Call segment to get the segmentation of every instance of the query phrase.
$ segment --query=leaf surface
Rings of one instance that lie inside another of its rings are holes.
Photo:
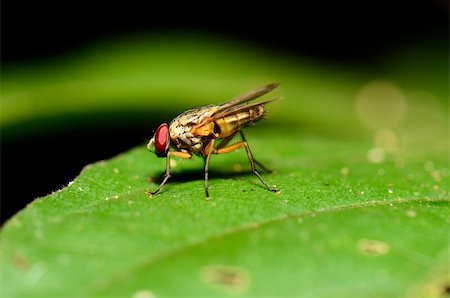
[[[90,165],[67,188],[35,201],[6,224],[1,235],[3,290],[7,296],[64,296],[130,296],[141,293],[159,296],[195,296],[199,295],[220,296],[236,293],[252,296],[257,295],[323,297],[331,295],[343,297],[353,294],[372,293],[374,297],[396,297],[416,288],[426,291],[428,285],[443,274],[448,242],[448,189],[423,168],[423,163],[413,160],[401,168],[389,161],[382,165],[367,163],[363,144],[305,137],[301,140],[291,140],[266,131],[253,130],[248,137],[261,161],[277,169],[275,173],[263,174],[268,181],[281,189],[279,196],[267,191],[249,171],[243,151],[212,159],[211,167],[211,201],[204,201],[201,159],[176,164],[172,180],[159,196],[149,197],[145,193],[156,188],[157,183],[148,183],[148,176],[158,180],[164,168],[164,162],[147,152],[144,145],[111,160]],[[443,179],[449,178],[443,162],[435,165]],[[273,146],[265,146],[268,139]]]

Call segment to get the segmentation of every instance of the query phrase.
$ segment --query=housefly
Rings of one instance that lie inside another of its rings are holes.
[[[148,194],[154,195],[159,193],[164,185],[170,177],[170,158],[174,156],[179,158],[188,159],[194,154],[204,158],[205,186],[206,199],[209,199],[208,182],[208,173],[211,155],[228,153],[245,147],[252,171],[270,192],[279,192],[276,188],[270,186],[263,178],[256,168],[256,165],[267,171],[265,167],[255,160],[242,131],[244,127],[255,123],[262,119],[265,113],[265,105],[279,98],[253,103],[248,102],[274,90],[280,84],[274,83],[247,92],[236,97],[227,102],[216,105],[209,105],[188,110],[179,115],[168,124],[164,123],[159,126],[147,146],[149,150],[154,151],[157,156],[166,158],[166,171],[157,190]],[[239,133],[241,140],[231,145],[228,143]]]

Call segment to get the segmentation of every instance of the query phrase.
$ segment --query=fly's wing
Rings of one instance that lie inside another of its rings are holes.
[[[203,118],[194,128],[194,131],[198,129],[202,126],[229,115],[250,109],[256,106],[266,104],[277,99],[270,100],[262,102],[251,104],[245,103],[268,93],[279,86],[279,83],[273,83],[252,90],[238,96],[225,103],[218,105],[216,110],[208,117]]]
[[[249,91],[243,94],[239,95],[227,102],[219,105],[219,111],[224,110],[232,106],[234,106],[257,98],[268,93],[279,86],[279,83],[272,83]]]
[[[228,108],[224,110],[216,112],[213,116],[214,121],[221,118],[227,117],[227,116],[239,113],[248,111],[254,109],[258,107],[264,107],[265,104],[281,99],[279,96],[278,98],[276,98],[264,101],[251,104],[246,103],[238,104],[240,105],[231,106]]]

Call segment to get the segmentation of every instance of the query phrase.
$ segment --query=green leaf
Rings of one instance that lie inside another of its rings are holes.
[[[423,297],[444,291],[448,281],[445,277],[448,242],[448,169],[443,159],[424,164],[422,159],[411,158],[401,165],[390,159],[378,164],[367,162],[365,143],[313,137],[286,138],[273,131],[249,130],[248,138],[256,157],[277,170],[272,174],[263,174],[268,181],[281,189],[279,196],[267,191],[249,171],[244,151],[213,157],[211,165],[211,201],[204,201],[201,159],[176,164],[172,180],[159,196],[149,197],[145,193],[156,188],[157,182],[148,183],[148,176],[156,180],[164,170],[164,161],[147,152],[144,145],[108,161],[87,166],[76,180],[62,190],[35,201],[6,224],[1,233],[2,291],[5,297],[60,297],[65,296],[80,297],[225,296],[231,294],[258,296],[346,297],[351,296],[398,297],[408,293]]]
[[[395,69],[385,68],[378,76],[360,71],[344,69],[332,70],[326,65],[286,58],[225,42],[194,38],[189,40],[172,37],[151,42],[137,39],[103,45],[52,65],[8,68],[2,74],[2,133],[25,121],[108,110],[149,111],[154,115],[163,111],[175,113],[196,105],[221,101],[258,85],[278,81],[283,85],[273,96],[283,95],[285,100],[270,105],[268,119],[245,131],[255,158],[276,172],[262,174],[267,181],[282,191],[277,195],[268,191],[250,171],[245,151],[212,157],[210,170],[210,202],[204,199],[203,160],[177,161],[173,166],[173,176],[160,195],[150,197],[145,193],[156,189],[166,163],[147,151],[144,144],[109,160],[86,166],[75,180],[59,191],[34,201],[5,224],[0,231],[1,297],[118,297],[217,296],[366,297],[444,297],[449,288],[448,269],[448,209],[449,187],[447,110],[448,88],[442,87],[442,62],[414,64],[418,73],[432,73],[436,76],[412,76],[408,70],[413,59],[396,61]]]

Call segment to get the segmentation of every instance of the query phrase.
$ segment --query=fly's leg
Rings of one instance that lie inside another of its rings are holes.
[[[182,158],[188,159],[192,157],[193,156],[189,153],[185,152],[168,152],[166,156],[166,171],[163,177],[163,179],[156,191],[152,192],[148,192],[148,195],[151,196],[158,194],[161,190],[163,186],[168,180],[171,176],[170,175],[170,157],[171,155],[176,156]]]
[[[163,186],[171,176],[170,175],[170,152],[168,152],[166,158],[166,171],[163,177],[163,179],[161,183],[157,189],[156,191],[152,192],[148,192],[148,195],[152,196],[158,194],[161,190]]]
[[[238,132],[236,132],[231,135],[223,139],[221,143],[216,147],[216,151],[220,149],[225,147],[237,133]],[[266,172],[270,173],[274,172],[273,171],[265,166],[261,163],[255,159],[253,158],[254,163]],[[247,143],[247,142],[242,130],[239,132],[243,141]]]
[[[214,145],[215,139],[212,139],[208,144],[205,151],[206,155],[204,158],[205,164],[204,170],[205,174],[205,192],[206,200],[210,200],[209,192],[208,189],[209,187],[208,182],[208,178],[209,164],[211,156],[214,150]]]
[[[255,161],[249,146],[245,139],[244,135],[243,134],[241,130],[240,132],[243,140],[239,142],[229,146],[216,149],[213,153],[216,154],[222,154],[234,151],[243,147],[246,149],[247,154],[251,167],[252,171],[260,180],[266,187],[269,190],[273,192],[278,192],[277,188],[270,187],[257,170],[255,166]]]
[[[264,171],[268,173],[273,173],[273,170],[270,169],[265,166],[261,163],[255,159],[254,160],[255,164],[258,166]]]
[[[261,163],[255,159],[253,158],[254,163],[260,167],[260,168],[266,172],[270,173],[274,172],[273,171],[265,166]],[[240,132],[239,130],[242,140],[248,144],[242,130]],[[248,149],[247,152],[249,151]]]

